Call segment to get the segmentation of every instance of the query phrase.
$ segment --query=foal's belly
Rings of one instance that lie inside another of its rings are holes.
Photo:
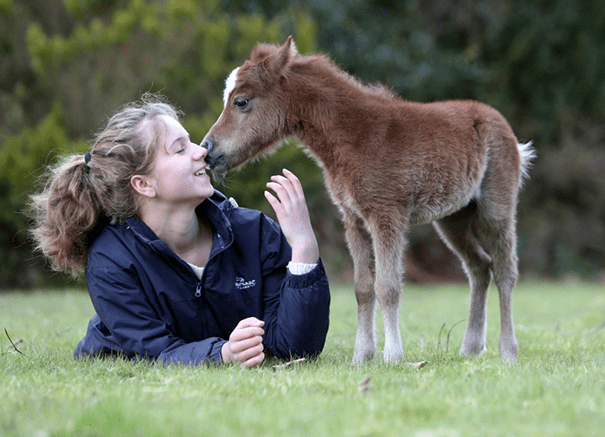
[[[389,208],[385,205],[375,202],[381,202],[374,199],[364,202],[342,187],[336,187],[328,185],[329,192],[333,202],[339,207],[354,213],[360,218],[365,221],[373,214],[383,214],[398,215],[412,226],[424,224],[446,217],[458,211],[466,206],[474,199],[478,197],[476,193],[470,192],[462,192],[447,196],[428,196],[425,198],[417,198],[414,202],[407,199],[400,199],[391,203]]]

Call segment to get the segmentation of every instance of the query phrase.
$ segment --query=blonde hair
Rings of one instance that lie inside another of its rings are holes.
[[[122,222],[138,213],[138,197],[131,185],[130,179],[134,175],[145,175],[151,172],[156,150],[162,138],[157,123],[152,123],[157,116],[168,116],[178,120],[181,114],[160,95],[144,94],[140,101],[128,104],[110,118],[106,127],[97,136],[87,158],[83,155],[69,155],[64,157],[56,165],[49,167],[47,174],[43,177],[44,187],[40,193],[31,196],[30,209],[34,223],[30,232],[38,250],[51,260],[53,269],[59,271],[69,271],[75,278],[84,272],[89,249],[100,227],[109,221]]]

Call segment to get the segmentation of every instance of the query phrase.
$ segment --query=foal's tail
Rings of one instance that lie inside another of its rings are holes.
[[[537,156],[535,149],[532,146],[533,142],[529,141],[528,143],[519,143],[517,144],[520,155],[521,163],[521,177],[519,184],[521,187],[524,181],[529,178],[529,170],[532,166],[532,162]]]

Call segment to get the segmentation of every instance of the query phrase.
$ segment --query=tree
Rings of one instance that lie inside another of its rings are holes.
[[[0,71],[5,72],[0,80],[0,104],[11,109],[0,117],[0,178],[2,213],[0,217],[0,239],[4,244],[0,256],[0,288],[34,284],[18,281],[18,266],[30,265],[32,270],[38,270],[27,245],[27,222],[22,212],[44,164],[52,163],[57,154],[73,151],[84,152],[91,135],[117,107],[136,99],[145,91],[160,91],[188,115],[183,123],[193,137],[200,140],[221,111],[223,82],[227,74],[245,59],[257,41],[279,42],[289,34],[295,34],[300,48],[307,51],[314,48],[315,30],[309,17],[301,12],[270,19],[263,16],[223,12],[213,0],[183,0],[166,2],[138,0],[107,1],[93,0],[32,0],[20,3],[4,0],[0,2],[2,29],[0,33],[0,46],[5,52],[0,62]],[[291,162],[300,158],[288,151],[283,158]],[[246,195],[250,190],[244,185],[239,191]]]

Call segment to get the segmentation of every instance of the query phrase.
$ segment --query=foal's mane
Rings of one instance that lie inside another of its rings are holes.
[[[301,55],[293,60],[292,67],[298,64],[302,65],[306,64],[310,67],[308,71],[318,75],[328,75],[337,79],[339,84],[348,84],[360,91],[378,97],[390,99],[396,96],[390,89],[380,83],[372,84],[368,84],[364,83],[356,77],[350,74],[341,68],[330,58],[324,55]]]
[[[381,98],[392,99],[397,96],[391,89],[379,83],[375,84],[366,84],[339,67],[332,59],[325,55],[320,54],[300,55],[294,47],[288,68],[293,72],[299,72],[307,75],[329,79],[333,79],[331,82],[340,87],[348,85],[352,86],[360,92]],[[251,61],[255,63],[261,63],[266,61],[270,57],[276,55],[281,46],[270,44],[258,44],[253,50],[251,56]],[[330,80],[321,82],[326,83]]]

